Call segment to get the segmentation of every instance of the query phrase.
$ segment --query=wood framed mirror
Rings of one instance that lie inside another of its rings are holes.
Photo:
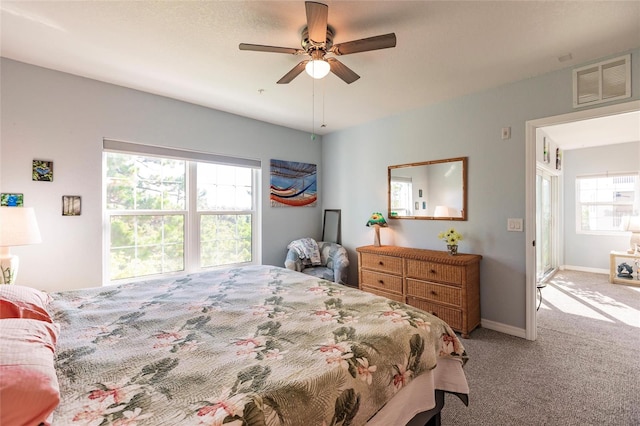
[[[467,157],[456,158],[388,166],[388,219],[450,220],[467,221]]]
[[[329,242],[341,244],[341,209],[325,209],[324,212],[323,228],[322,241]]]

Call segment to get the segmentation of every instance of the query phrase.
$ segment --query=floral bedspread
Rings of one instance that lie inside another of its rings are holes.
[[[363,425],[400,389],[418,375],[435,367],[440,356],[466,360],[464,349],[449,326],[434,316],[400,303],[296,272],[272,266],[249,266],[159,280],[52,294],[51,314],[61,326],[56,363],[61,391],[61,403],[54,415],[54,425],[293,425],[298,426]]]

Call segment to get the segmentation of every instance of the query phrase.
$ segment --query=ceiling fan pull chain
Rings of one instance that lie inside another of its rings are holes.
[[[322,82],[323,89],[322,100],[322,122],[320,127],[322,128],[326,128],[325,115],[325,105],[326,85],[326,80],[323,79]]]
[[[315,130],[315,79],[312,79],[312,127],[311,140],[315,140],[316,139]]]

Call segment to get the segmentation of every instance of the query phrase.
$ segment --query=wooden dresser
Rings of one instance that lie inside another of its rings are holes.
[[[366,246],[357,248],[358,262],[359,289],[405,303],[428,312],[444,320],[456,331],[461,333],[463,338],[468,338],[471,331],[480,325],[480,307],[479,266],[482,256],[471,254],[460,254],[453,256],[444,251],[438,251],[391,246]]]

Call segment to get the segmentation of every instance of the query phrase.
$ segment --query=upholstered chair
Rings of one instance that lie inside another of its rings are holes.
[[[286,268],[327,280],[342,284],[347,284],[349,261],[346,249],[337,243],[325,242],[317,242],[320,253],[321,261],[321,265],[314,266],[306,265],[295,250],[289,249],[285,261]]]

